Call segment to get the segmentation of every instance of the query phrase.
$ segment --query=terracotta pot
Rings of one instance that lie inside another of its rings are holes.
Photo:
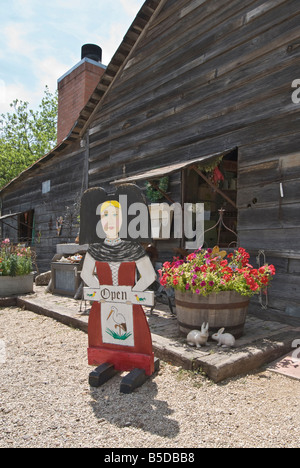
[[[210,334],[217,332],[220,328],[224,327],[226,332],[231,334],[236,338],[240,338],[243,334],[250,298],[241,295],[234,291],[226,291],[218,293],[213,293],[206,297],[188,292],[175,291],[176,311],[179,329],[182,334],[186,335],[192,330],[201,330],[201,326],[204,322],[209,323],[209,330]]]
[[[0,297],[6,297],[20,295],[34,292],[33,291],[33,282],[34,276],[31,272],[30,274],[22,276],[10,277],[12,276],[0,276]]]

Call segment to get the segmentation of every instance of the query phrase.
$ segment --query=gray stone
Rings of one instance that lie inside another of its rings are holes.
[[[49,283],[51,279],[51,271],[50,271],[43,273],[39,275],[35,278],[35,284],[38,286],[47,286]]]

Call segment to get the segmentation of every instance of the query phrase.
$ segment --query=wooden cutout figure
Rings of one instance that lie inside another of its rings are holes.
[[[128,375],[122,392],[128,393],[156,371],[150,330],[142,305],[154,305],[154,293],[146,289],[156,280],[156,273],[148,256],[139,242],[143,240],[149,241],[148,230],[145,232],[145,225],[150,227],[148,207],[140,190],[136,185],[120,186],[115,196],[108,196],[104,190],[99,188],[86,191],[82,198],[80,218],[80,244],[89,243],[89,248],[86,254],[81,276],[85,284],[84,293],[85,300],[93,301],[88,324],[88,365],[100,366],[90,376],[90,384],[98,387],[118,371],[133,371],[132,376],[133,381],[127,387]],[[146,208],[143,212],[148,218],[134,224],[131,206]],[[129,233],[128,225],[130,221],[147,235],[145,239],[136,229]]]

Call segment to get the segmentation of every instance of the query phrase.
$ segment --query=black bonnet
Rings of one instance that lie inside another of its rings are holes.
[[[147,201],[139,187],[133,184],[125,184],[118,187],[114,194],[107,194],[105,190],[101,188],[92,188],[87,190],[83,195],[81,200],[80,215],[80,232],[79,241],[81,245],[86,244],[98,244],[104,240],[105,235],[101,227],[102,234],[100,238],[97,234],[96,228],[100,220],[100,212],[98,207],[107,201],[116,201],[121,204],[123,223],[120,233],[120,236],[123,240],[147,243],[151,242],[151,227],[149,211]],[[127,228],[131,223],[136,224],[136,230],[142,233],[136,238],[130,236],[131,230]],[[142,204],[144,207],[143,213],[147,216],[147,221],[140,211],[135,209],[139,205],[131,206],[136,203]],[[129,207],[133,210],[133,214],[128,214]]]

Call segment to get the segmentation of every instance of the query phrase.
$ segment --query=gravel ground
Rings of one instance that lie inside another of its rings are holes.
[[[0,341],[2,348],[0,355],[0,447],[63,448],[95,447],[110,448],[152,448],[281,447],[300,447],[300,427],[299,406],[300,386],[298,381],[266,371],[228,380],[218,385],[213,383],[200,374],[193,374],[161,362],[160,372],[129,396],[119,393],[120,376],[116,376],[100,389],[91,389],[88,384],[88,375],[91,369],[87,364],[87,335],[81,331],[70,328],[48,318],[14,308],[0,309]],[[3,349],[5,343],[5,356]]]

